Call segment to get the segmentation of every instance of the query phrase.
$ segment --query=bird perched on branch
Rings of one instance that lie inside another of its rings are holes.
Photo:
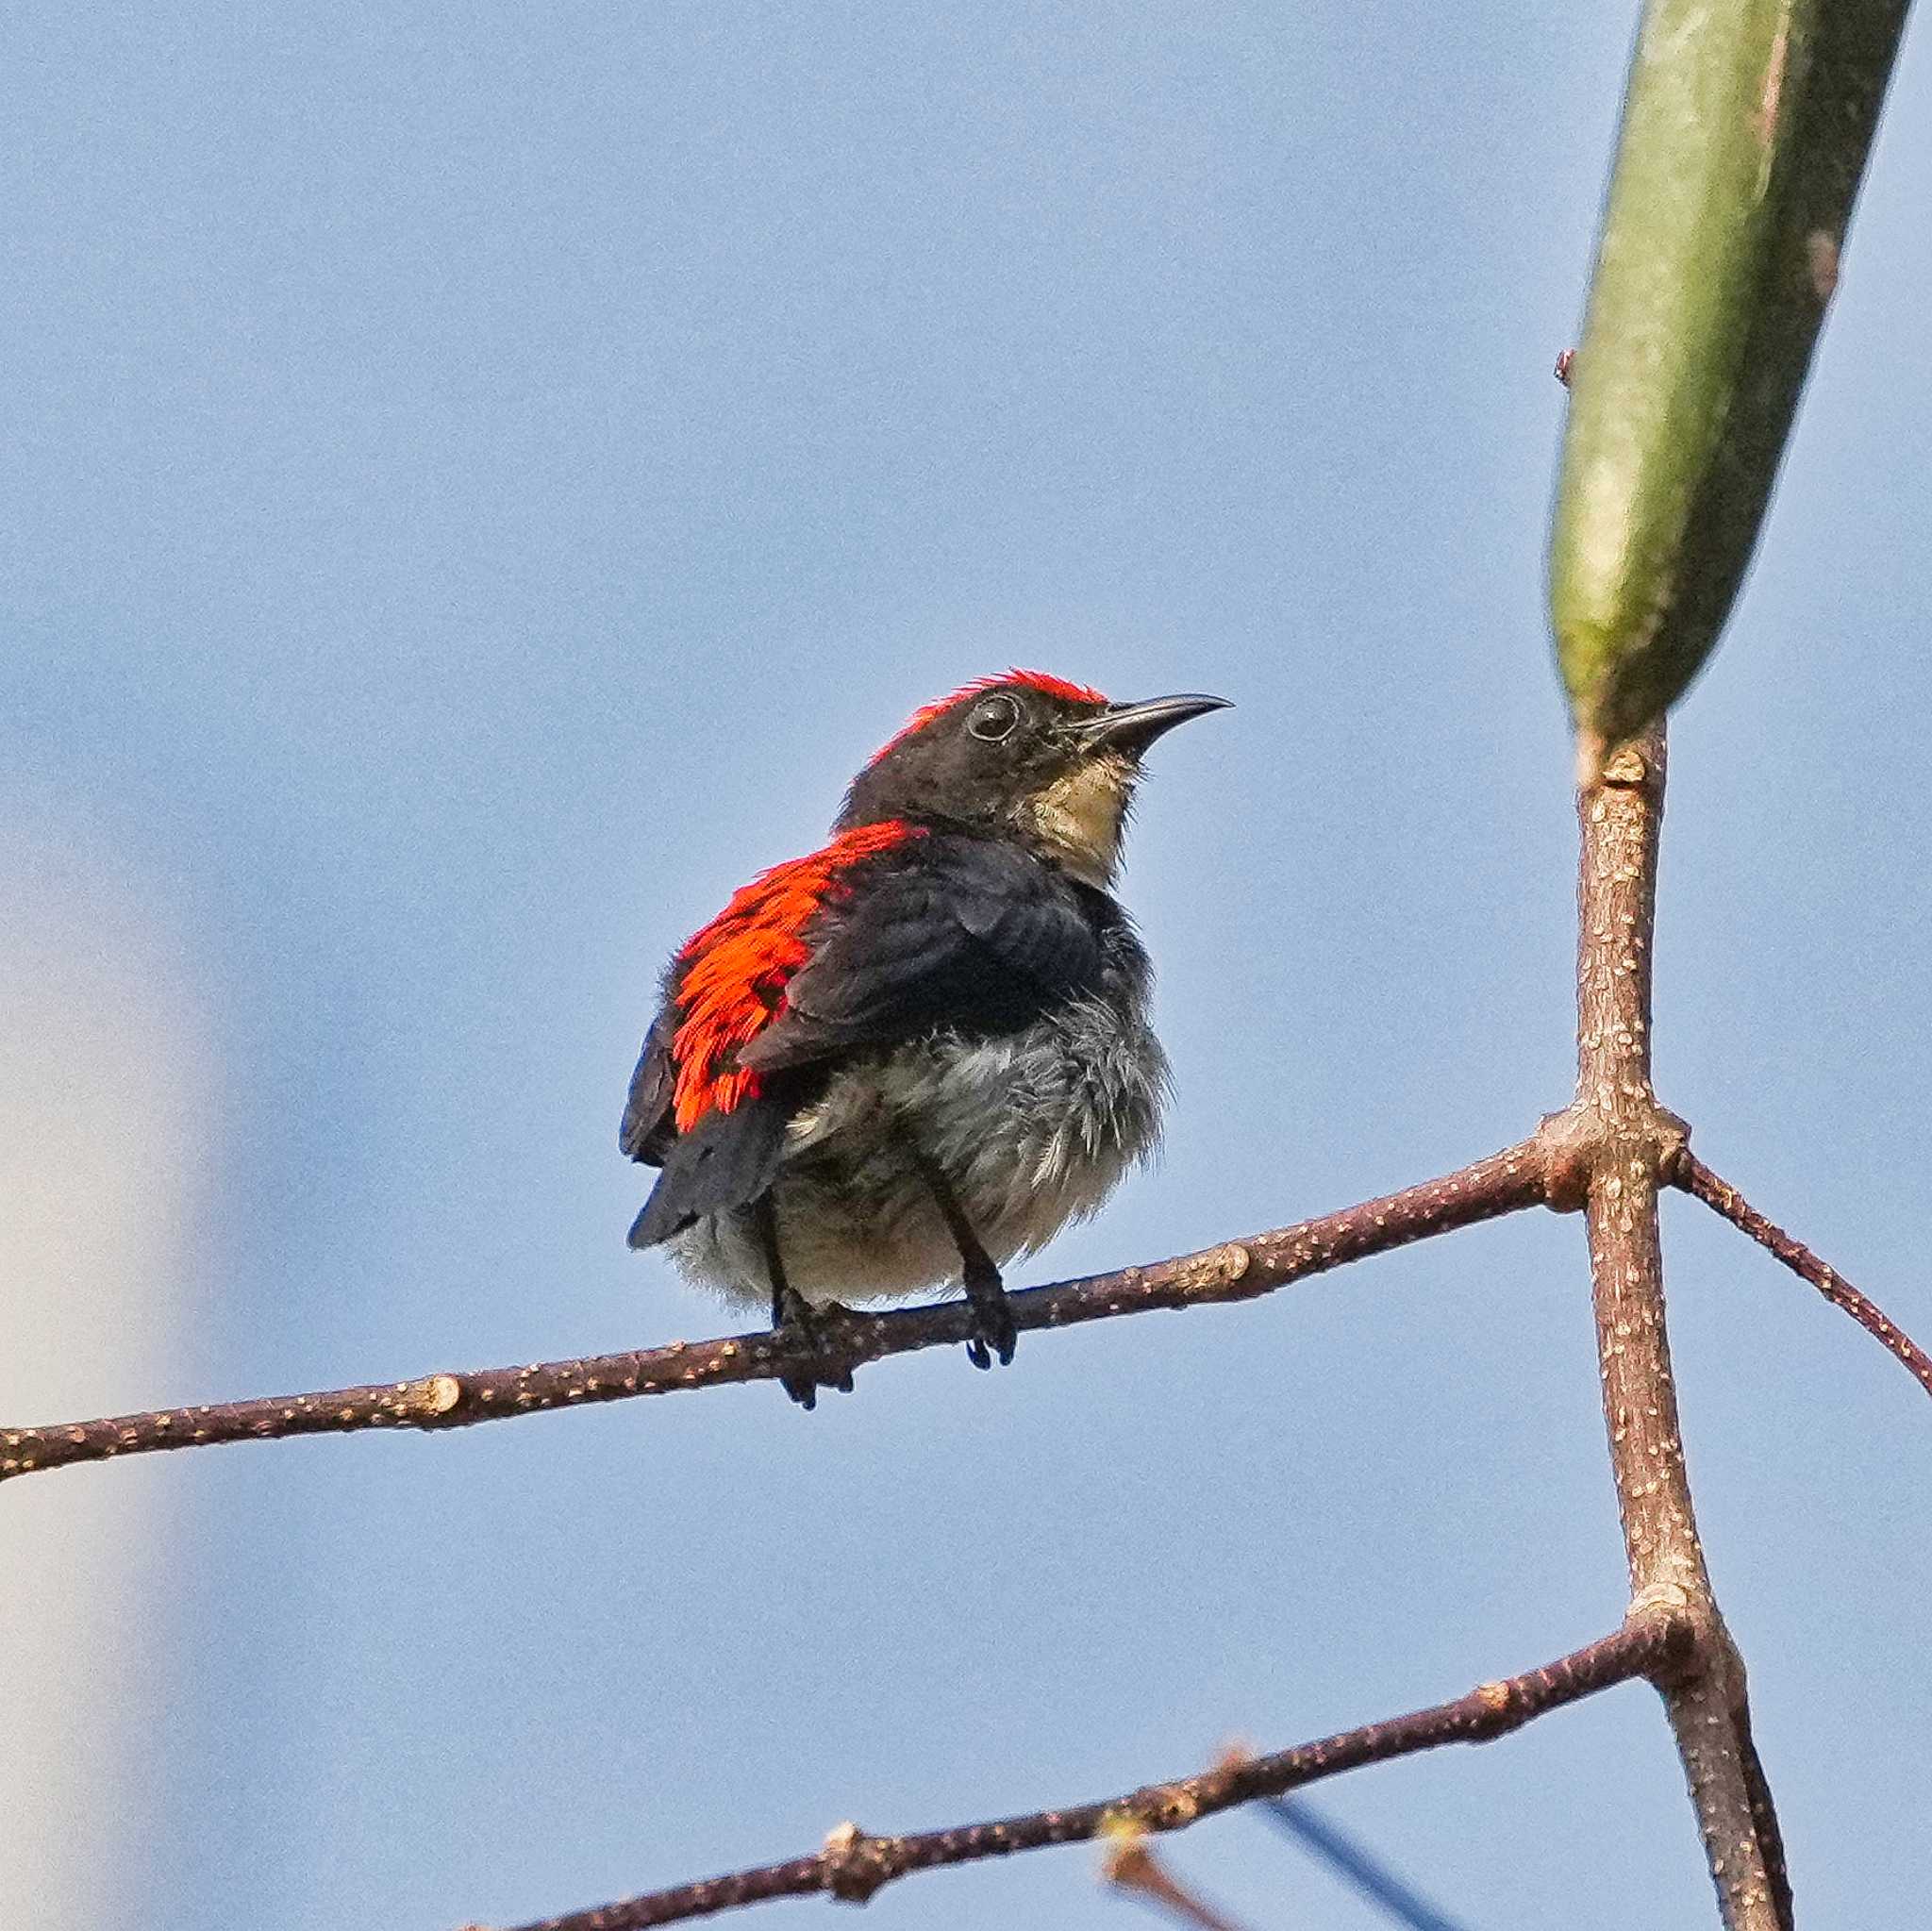
[[[1154,1149],[1169,1067],[1148,1023],[1149,958],[1111,890],[1142,755],[1158,736],[1226,701],[1191,693],[1124,705],[1044,673],[1018,671],[975,682],[919,710],[858,774],[824,847],[760,874],[675,953],[630,1088],[620,1148],[661,1172],[628,1237],[634,1249],[667,1243],[682,1272],[815,1340],[824,1308],[847,1298],[883,1298],[958,1279],[971,1303],[974,1365],[1011,1359],[1016,1334],[999,1267],[1098,1207],[1126,1169]],[[850,1387],[849,1371],[786,1378],[787,1391],[809,1408],[819,1384]]]

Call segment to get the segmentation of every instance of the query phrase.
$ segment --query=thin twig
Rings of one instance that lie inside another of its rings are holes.
[[[1672,1182],[1710,1207],[1762,1246],[1869,1332],[1900,1361],[1928,1393],[1932,1393],[1932,1359],[1874,1304],[1806,1246],[1757,1211],[1731,1185],[1686,1150],[1679,1157],[1671,1174]]]
[[[542,1921],[518,1931],[632,1931],[701,1918],[767,1901],[823,1892],[861,1904],[889,1883],[911,1873],[1084,1840],[1116,1830],[1174,1831],[1243,1803],[1277,1794],[1346,1771],[1450,1743],[1489,1741],[1546,1712],[1640,1675],[1667,1685],[1694,1652],[1696,1635],[1689,1616],[1662,1608],[1637,1617],[1610,1635],[1537,1670],[1485,1685],[1458,1699],[1269,1756],[1224,1760],[1209,1771],[1093,1803],[903,1837],[870,1837],[852,1824],[840,1825],[818,1853]]]
[[[387,1428],[442,1429],[567,1407],[762,1379],[824,1367],[828,1356],[768,1332],[514,1368],[429,1374],[419,1379],[0,1431],[0,1478],[122,1456],[227,1442]],[[1537,1205],[1548,1197],[1549,1153],[1541,1135],[1453,1173],[1323,1217],[1168,1260],[1015,1292],[1010,1299],[1015,1326],[1021,1331],[1068,1326],[1120,1315],[1247,1300],[1355,1260]],[[974,1331],[971,1308],[958,1301],[877,1314],[846,1313],[815,1324],[821,1346],[842,1365],[857,1367],[882,1357],[967,1340]]]
[[[1264,1800],[1257,1808],[1274,1819],[1360,1894],[1411,1931],[1463,1931],[1462,1925],[1447,1917],[1362,1844],[1300,1798],[1287,1796]]]
[[[1685,1465],[1667,1336],[1657,1189],[1681,1156],[1686,1130],[1657,1105],[1651,1087],[1650,1023],[1657,867],[1665,778],[1664,735],[1661,726],[1616,751],[1580,797],[1578,1093],[1574,1109],[1579,1140],[1594,1139],[1586,1212],[1606,1417],[1635,1608],[1655,1603],[1684,1606],[1696,1635],[1695,1661],[1664,1694],[1726,1925],[1733,1931],[1791,1931],[1791,1905],[1778,1827],[1752,1740],[1743,1667],[1719,1612],[1705,1564]]]

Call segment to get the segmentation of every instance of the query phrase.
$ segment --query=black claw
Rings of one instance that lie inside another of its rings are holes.
[[[973,1318],[973,1334],[967,1344],[968,1357],[975,1368],[990,1369],[995,1357],[1002,1366],[1011,1363],[1017,1343],[1017,1331],[1008,1299],[996,1267],[990,1262],[983,1268],[969,1269],[964,1282]]]
[[[955,1196],[945,1174],[913,1139],[908,1139],[903,1143],[922,1176],[962,1260],[962,1280],[972,1315],[972,1332],[966,1345],[969,1359],[975,1368],[989,1369],[995,1355],[1003,1366],[1012,1360],[1018,1334],[997,1264],[989,1255]]]
[[[854,1388],[852,1365],[827,1346],[826,1326],[845,1311],[837,1302],[815,1307],[788,1286],[774,1297],[774,1333],[782,1340],[808,1349],[817,1357],[808,1372],[779,1375],[780,1385],[792,1401],[808,1411],[814,1409],[819,1388],[827,1388],[850,1394]]]

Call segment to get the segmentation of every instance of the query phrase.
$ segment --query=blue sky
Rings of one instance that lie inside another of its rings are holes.
[[[1318,6],[491,5],[21,6],[0,81],[9,186],[0,343],[10,376],[0,586],[0,886],[59,902],[81,1019],[104,958],[192,1046],[192,1233],[144,1286],[172,1310],[169,1346],[133,1375],[99,1278],[19,1261],[5,1292],[40,1339],[15,1406],[154,1405],[599,1350],[722,1331],[723,1314],[623,1240],[643,1189],[612,1137],[661,957],[750,872],[815,841],[856,764],[920,700],[1017,660],[1130,695],[1219,690],[1240,707],[1161,745],[1128,857],[1179,1085],[1163,1163],[1039,1264],[1053,1278],[1287,1222],[1454,1165],[1520,1135],[1569,1091],[1574,841],[1565,724],[1545,636],[1541,561],[1562,400],[1549,365],[1575,333],[1634,11],[1480,3],[1444,17]],[[765,1386],[427,1439],[289,1443],[58,1475],[2,1536],[27,1610],[145,1531],[117,1624],[141,1697],[53,1742],[98,1770],[61,1816],[80,1889],[38,1893],[22,1931],[99,1909],[121,1925],[503,1923],[808,1848],[839,1819],[904,1830],[1101,1793],[1203,1763],[1231,1733],[1276,1745],[1439,1698],[1590,1640],[1619,1615],[1624,1573],[1596,1395],[1580,1225],[1538,1213],[1241,1307],[1030,1338],[1000,1375],[935,1354],[884,1366],[808,1418]],[[1924,827],[1929,92],[1923,35],[1908,42],[1769,538],[1725,645],[1676,721],[1658,952],[1658,1084],[1710,1161],[1927,1339]],[[1924,1642],[1932,1417],[1895,1363],[1696,1207],[1666,1221],[1687,1444],[1718,1588],[1742,1647],[1807,1924],[1900,1924],[1922,1909],[1932,1703]],[[1660,1713],[1632,1688],[1499,1743],[1354,1776],[1323,1801],[1474,1926],[1707,1923],[1709,1888]],[[870,1907],[879,1928],[1125,1923],[1077,1851],[901,1885]],[[1374,1924],[1258,1821],[1233,1817],[1175,1844],[1174,1861],[1254,1924]],[[86,1124],[133,1160],[158,1114],[116,1102]],[[127,1029],[130,1092],[165,1027]]]

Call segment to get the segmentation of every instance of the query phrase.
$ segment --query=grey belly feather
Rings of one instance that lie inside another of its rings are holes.
[[[1010,1036],[972,1040],[942,1032],[841,1070],[817,1101],[791,1119],[774,1196],[781,1255],[790,1283],[808,1301],[881,1299],[910,1294],[959,1277],[960,1257],[908,1149],[908,1140],[940,1167],[984,1247],[999,1264],[1042,1247],[1063,1226],[1095,1212],[1129,1166],[1150,1157],[1158,1141],[1169,1064],[1147,1024],[1140,973],[1098,996],[1069,1001]],[[686,1276],[734,1300],[768,1305],[771,1289],[748,1208],[702,1219],[669,1243]]]

